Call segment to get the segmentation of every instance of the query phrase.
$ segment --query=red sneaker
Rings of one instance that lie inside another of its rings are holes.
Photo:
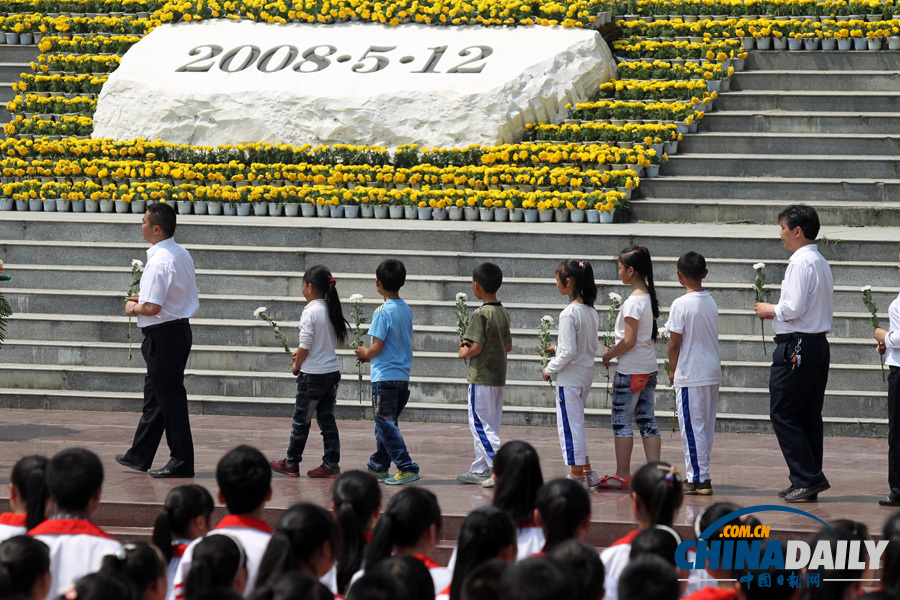
[[[270,461],[270,466],[273,471],[291,477],[299,477],[299,468],[297,464],[290,463],[286,458],[278,461]]]
[[[318,467],[307,472],[308,477],[313,478],[332,478],[340,475],[340,467],[331,468],[323,464]]]

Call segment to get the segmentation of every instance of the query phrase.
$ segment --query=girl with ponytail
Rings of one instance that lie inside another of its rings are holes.
[[[142,600],[165,600],[168,590],[166,573],[167,565],[164,557],[161,552],[156,546],[141,542],[124,544],[121,549],[114,555],[105,555],[99,573],[118,575],[131,582],[138,592],[138,597]]]
[[[176,487],[169,492],[165,500],[163,509],[157,517],[154,526],[152,537],[153,544],[159,549],[167,563],[167,597],[174,598],[173,586],[175,577],[185,550],[192,540],[202,537],[211,530],[211,518],[214,508],[214,502],[209,492],[202,486],[191,484]]]
[[[22,458],[14,466],[11,474],[9,488],[9,499],[11,511],[0,514],[0,542],[14,536],[24,534],[45,520],[46,513],[49,500],[49,494],[45,482],[45,468],[48,460],[42,456],[35,455]]]
[[[380,513],[382,496],[377,480],[370,475],[361,471],[355,470],[344,473],[336,480],[333,490],[331,507],[336,520],[337,538],[335,557],[335,567],[326,578],[325,583],[337,593],[345,595],[354,574],[362,568],[365,552]]]
[[[527,442],[516,440],[503,444],[494,459],[493,477],[496,483],[493,505],[507,513],[511,518],[517,529],[517,560],[523,560],[541,551],[545,542],[543,530],[534,520],[537,496],[544,483],[539,458],[535,449]]]
[[[50,571],[50,559],[48,545],[34,538],[26,535],[19,535],[8,538],[0,545],[0,598],[8,600],[44,600],[51,591],[52,578]]]
[[[591,504],[588,493],[581,484],[567,477],[550,481],[540,489],[536,502],[535,520],[544,530],[545,544],[540,555],[548,553],[562,543],[571,539],[583,540],[590,524]]]
[[[558,343],[545,349],[554,356],[543,370],[542,376],[546,382],[556,378],[556,407],[559,438],[564,461],[570,468],[569,478],[577,481],[587,489],[596,487],[601,481],[590,465],[584,430],[584,408],[591,389],[595,356],[599,345],[598,339],[599,317],[593,306],[597,293],[592,267],[589,262],[570,259],[561,263],[556,270],[556,285],[559,293],[569,298],[569,303],[559,316]]]
[[[474,509],[463,521],[459,533],[456,558],[451,585],[440,593],[449,595],[449,600],[461,600],[464,581],[478,566],[491,559],[499,558],[510,564],[514,563],[517,555],[516,530],[510,517],[504,511],[492,506],[485,506]]]
[[[194,546],[190,568],[184,583],[184,600],[195,600],[201,596],[214,597],[214,595],[206,595],[218,588],[231,589],[239,594],[243,594],[247,583],[248,575],[245,552],[242,545],[234,536],[214,532],[202,539]]]
[[[648,462],[659,461],[661,446],[660,432],[655,421],[654,406],[654,394],[657,381],[657,361],[654,343],[657,337],[657,320],[659,316],[659,306],[655,290],[651,257],[648,248],[638,245],[624,249],[618,256],[618,273],[622,283],[631,286],[631,295],[623,302],[615,324],[615,346],[606,349],[602,359],[603,365],[609,368],[612,358],[618,358],[614,380],[611,415],[616,459],[616,473],[602,477],[598,488],[627,489],[631,483],[630,464],[633,447],[632,421],[637,423],[642,439],[644,451]]]
[[[337,345],[343,345],[347,338],[349,325],[343,315],[334,277],[326,266],[317,265],[308,269],[303,276],[302,293],[307,302],[300,319],[299,347],[293,354],[292,372],[297,378],[297,392],[291,432],[286,458],[269,463],[274,471],[292,477],[299,477],[299,467],[309,434],[311,417],[314,411],[323,438],[324,452],[321,466],[306,472],[312,478],[330,478],[340,474],[340,441],[334,414],[338,384],[341,378],[340,367],[336,354]]]
[[[618,578],[629,561],[632,541],[642,531],[655,526],[663,526],[672,528],[675,514],[682,504],[683,498],[682,478],[676,468],[668,463],[656,461],[648,463],[638,470],[631,482],[631,502],[634,515],[638,522],[638,528],[615,542],[601,553],[601,559],[604,564],[606,574],[605,587],[606,591],[605,600],[617,600]]]
[[[274,584],[283,575],[290,572],[298,572],[307,577],[318,580],[326,575],[332,567],[334,561],[335,529],[333,516],[325,509],[311,503],[301,503],[291,507],[284,512],[279,519],[261,561],[255,589],[262,593]]]

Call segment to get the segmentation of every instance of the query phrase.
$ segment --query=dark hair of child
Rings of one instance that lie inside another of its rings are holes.
[[[35,585],[41,577],[48,573],[50,569],[49,547],[39,540],[26,535],[19,535],[7,539],[0,544],[0,598],[5,598],[11,600],[25,600],[31,597]]]
[[[577,531],[591,515],[591,502],[587,491],[576,481],[566,478],[551,480],[541,488],[536,499],[536,507],[541,517],[545,540],[543,552],[548,553],[561,543],[575,537]]]
[[[335,482],[332,493],[332,501],[336,517],[337,535],[337,546],[335,554],[338,593],[345,593],[352,577],[361,567],[367,543],[365,533],[365,529],[381,505],[382,495],[378,482],[370,475],[358,470],[343,472]]]
[[[245,553],[239,541],[229,535],[221,534],[212,534],[201,539],[194,547],[189,571],[184,581],[185,599],[194,600],[199,595],[218,587],[230,587],[238,576],[241,570],[246,568],[246,558]]]
[[[166,497],[163,509],[156,518],[152,536],[152,542],[163,554],[167,562],[171,561],[173,552],[172,545],[176,539],[189,539],[188,531],[189,523],[198,517],[203,516],[208,522],[214,510],[214,503],[211,495],[204,487],[194,484],[179,486],[170,490]]]
[[[473,269],[472,276],[473,281],[481,286],[487,294],[495,294],[500,288],[502,284],[503,276],[501,268],[496,264],[488,262],[482,262]]]
[[[405,587],[391,576],[381,573],[372,573],[367,571],[352,584],[345,596],[345,600],[410,600],[410,596]]]
[[[257,449],[247,445],[240,445],[229,451],[219,460],[216,470],[216,479],[229,513],[235,515],[247,514],[254,511],[264,503],[270,491],[272,471],[264,455]]]
[[[406,275],[406,271],[405,266],[402,261],[393,258],[389,258],[382,261],[378,266],[375,273],[377,280],[381,282],[382,288],[387,291],[394,292],[398,292],[405,283]]]
[[[400,582],[404,588],[409,600],[434,600],[436,593],[434,583],[429,570],[420,559],[410,556],[392,557],[382,561],[372,569],[372,573],[386,576]]]
[[[677,600],[680,596],[680,587],[675,566],[658,556],[651,554],[647,554],[629,562],[623,570],[618,579],[618,599],[623,600]]]
[[[133,584],[122,576],[110,573],[91,573],[78,580],[74,587],[74,600],[137,600],[140,596]],[[68,600],[72,597],[67,593],[65,597]]]
[[[738,582],[744,598],[748,600],[788,600],[793,599],[797,590],[786,583],[791,572],[787,570],[777,569],[774,563],[765,569],[744,569],[735,571],[735,578],[739,580],[745,575],[752,574],[752,582],[746,580]],[[767,574],[772,583],[771,587],[762,587],[758,585],[759,575]],[[760,550],[760,556],[765,556],[768,540],[762,540]],[[777,580],[780,575],[783,579],[785,585],[777,585]]]
[[[325,585],[316,579],[304,575],[298,572],[288,572],[278,577],[271,585],[260,588],[258,585],[251,597],[252,600],[333,600],[334,596]]]
[[[532,523],[538,493],[543,484],[543,479],[538,455],[534,448],[526,442],[516,440],[504,443],[494,457],[493,473],[497,480],[493,502],[493,506],[505,511],[513,520],[518,529]]]
[[[676,566],[675,558],[677,546],[683,541],[674,530],[664,525],[656,525],[640,532],[632,541],[629,557],[631,561],[641,556],[651,554],[659,557],[669,562],[672,566]]]
[[[99,572],[110,573],[121,576],[131,581],[141,595],[158,579],[166,576],[167,568],[167,562],[159,549],[152,545],[142,542],[124,544],[121,549],[114,555],[108,555],[104,557]]]
[[[149,222],[151,226],[159,225],[165,237],[169,238],[173,236],[176,228],[176,222],[177,220],[174,208],[166,203],[151,203],[147,208]]]
[[[322,265],[316,265],[306,270],[303,277],[303,282],[308,283],[315,289],[324,294],[330,322],[334,328],[338,344],[343,345],[347,339],[349,324],[343,315],[340,299],[336,287],[336,282],[328,268]]]
[[[449,600],[460,600],[464,580],[478,565],[490,559],[497,558],[501,551],[516,544],[516,529],[510,517],[501,509],[491,506],[484,506],[475,509],[464,519],[460,527],[457,548],[457,557],[451,583]]]
[[[815,240],[820,230],[820,223],[819,218],[815,210],[809,206],[804,204],[796,204],[787,207],[777,215],[779,224],[783,219],[788,229],[792,230],[797,227],[800,227],[804,237],[810,240]]]
[[[570,578],[576,585],[576,591],[571,600],[598,600],[604,594],[605,569],[599,554],[595,548],[584,542],[577,540],[569,540],[560,544],[549,553],[548,557],[570,572]]]
[[[821,578],[821,586],[804,588],[802,598],[810,600],[840,600],[844,598],[849,587],[854,584],[852,580],[861,578],[866,569],[852,569],[848,567],[843,569],[810,569],[808,573],[819,573]],[[827,541],[832,547],[832,556],[836,551],[838,541],[858,541],[860,548],[860,561],[867,564],[868,558],[863,542],[869,538],[868,531],[863,524],[847,520],[837,520],[829,523],[831,528],[822,527],[809,543],[811,548],[815,548],[820,541]]]
[[[191,600],[243,600],[243,596],[235,591],[233,588],[218,586],[210,589],[193,597]]]
[[[884,591],[890,593],[895,598],[900,596],[900,536],[895,536],[888,538],[889,542],[884,555],[884,559],[882,567],[882,577],[881,581]]]
[[[549,598],[561,600],[571,598],[574,592],[575,586],[567,576],[567,572],[550,559],[545,557],[534,557],[519,562],[507,568],[501,580],[500,600],[545,600]]]
[[[95,453],[83,448],[68,448],[59,452],[51,458],[47,465],[45,474],[47,487],[50,495],[55,501],[59,512],[83,511],[87,508],[90,500],[101,487],[104,479],[104,473],[102,463]]]
[[[626,248],[619,254],[618,261],[625,269],[634,268],[635,272],[645,280],[650,298],[653,318],[651,334],[651,339],[656,341],[658,332],[657,321],[659,314],[659,305],[655,288],[651,255],[649,251],[645,246],[640,245]]]
[[[476,567],[463,583],[461,595],[461,600],[496,600],[500,597],[502,577],[510,564],[501,559],[491,559]]]
[[[674,514],[680,506],[683,499],[682,481],[675,469],[669,463],[658,461],[648,463],[641,467],[632,479],[631,489],[640,502],[650,525],[665,525],[671,527],[674,520]]]
[[[427,489],[416,487],[409,487],[401,490],[391,498],[377,524],[366,555],[366,571],[372,569],[381,561],[390,557],[395,546],[402,547],[414,547],[434,524],[440,533],[442,523],[441,512],[435,495]]]
[[[45,472],[48,461],[46,457],[38,455],[25,456],[17,462],[11,472],[10,482],[15,486],[17,494],[26,503],[26,529],[31,530],[46,519],[46,507],[49,496],[49,492],[47,488]]]
[[[698,281],[702,279],[707,269],[705,258],[700,254],[694,251],[689,251],[681,256],[677,262],[677,270],[681,272],[684,277],[693,281]]]
[[[883,527],[882,534],[882,538],[885,539],[896,537],[900,538],[900,512],[894,512],[886,521]]]
[[[597,297],[597,289],[593,271],[591,264],[586,261],[580,261],[572,259],[564,260],[557,268],[556,274],[560,281],[564,283],[566,279],[572,279],[575,284],[573,292],[575,297],[580,296],[584,304],[592,308]]]
[[[316,579],[326,574],[330,565],[321,572],[315,563],[316,556],[329,544],[329,557],[334,546],[335,534],[334,519],[330,512],[320,506],[309,503],[300,503],[289,508],[280,516],[261,560],[256,585],[266,586],[285,573],[296,571]]]

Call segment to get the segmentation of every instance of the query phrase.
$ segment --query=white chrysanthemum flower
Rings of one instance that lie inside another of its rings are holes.
[[[357,302],[362,301],[363,297],[361,294],[352,294],[349,298],[350,303],[351,302]]]
[[[862,293],[863,292],[871,291],[872,290],[872,286],[871,285],[867,285],[861,288]]]
[[[609,295],[609,299],[612,301],[621,302],[623,298],[619,294],[614,292],[610,292]]]
[[[761,263],[756,263],[753,265],[753,269],[758,270],[764,269],[766,267],[765,263],[759,262]]]
[[[544,315],[541,320],[544,322],[549,324],[553,324],[553,318],[549,315]]]
[[[0,260],[0,267],[2,267],[4,263],[2,262],[4,261]]]
[[[658,337],[662,337],[664,338],[669,336],[669,331],[664,327],[658,329]]]
[[[261,318],[261,315],[265,313],[268,309],[265,307],[260,307],[255,310],[253,314],[255,318]]]
[[[456,297],[457,301],[461,300],[463,301],[467,301],[467,294],[460,292],[461,293],[457,293]]]
[[[137,259],[133,259],[132,262],[132,269],[136,268],[143,271],[144,267],[143,262]]]

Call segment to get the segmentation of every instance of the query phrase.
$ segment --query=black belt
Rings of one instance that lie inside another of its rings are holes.
[[[814,333],[792,332],[793,333],[779,334],[774,337],[774,341],[777,343],[781,343],[786,342],[792,339],[801,338],[824,338],[827,336],[827,332]]]
[[[156,324],[141,328],[142,333],[146,334],[151,331],[165,327],[176,325],[189,325],[189,318],[183,318]]]

